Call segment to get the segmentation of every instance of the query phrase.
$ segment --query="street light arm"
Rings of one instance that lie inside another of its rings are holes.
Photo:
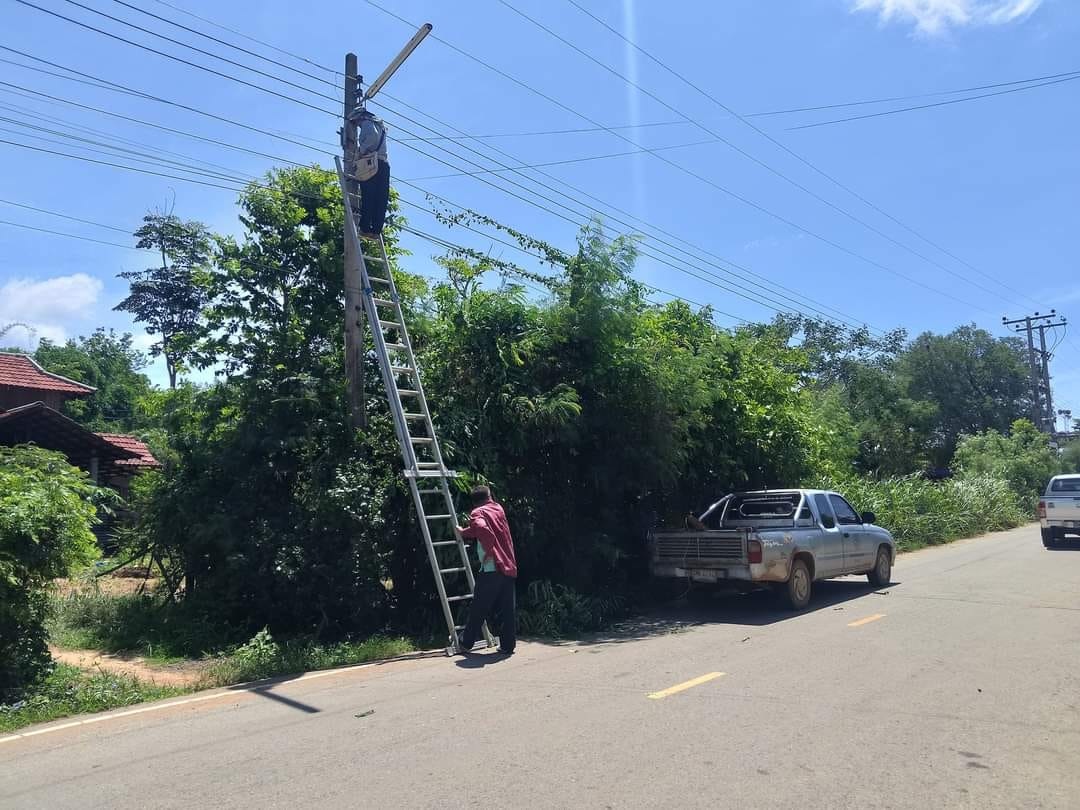
[[[382,73],[368,88],[363,97],[365,102],[374,97],[382,87],[394,74],[402,64],[431,31],[432,23],[425,23],[405,46],[398,55],[387,67]]]

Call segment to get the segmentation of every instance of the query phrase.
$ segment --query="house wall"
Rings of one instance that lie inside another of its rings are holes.
[[[64,402],[67,397],[62,392],[5,386],[0,388],[0,410],[7,410],[40,401],[52,409],[60,411]]]

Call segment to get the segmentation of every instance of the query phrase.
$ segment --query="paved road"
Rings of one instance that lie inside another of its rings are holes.
[[[731,598],[704,609],[675,609],[598,643],[571,645],[523,644],[512,660],[478,659],[461,664],[438,656],[319,674],[255,690],[204,694],[187,703],[72,726],[62,722],[30,730],[58,729],[0,742],[0,807],[88,808],[565,807],[1077,808],[1080,796],[1080,550],[1045,551],[1031,527],[901,557],[888,593],[877,594],[855,579],[822,584],[810,611],[795,616],[779,611],[768,597]]]

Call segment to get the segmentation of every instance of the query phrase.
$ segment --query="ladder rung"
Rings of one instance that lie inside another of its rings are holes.
[[[437,462],[425,462],[421,461],[423,462],[418,462],[417,467],[424,469],[439,469],[441,465]]]
[[[467,595],[453,596],[447,598],[447,602],[455,602],[468,600],[473,598],[473,594],[465,594]]]
[[[435,547],[451,545],[457,545],[458,541],[454,540],[448,541],[436,541],[432,543],[432,546]]]
[[[408,349],[406,345],[399,343],[388,343],[384,344],[387,349],[403,350]]]
[[[443,494],[443,489],[422,489],[417,492],[422,495]]]
[[[407,469],[403,472],[406,478],[437,478],[441,479],[446,478],[458,478],[458,472],[449,469],[431,470],[426,469],[418,470]]]
[[[395,307],[397,306],[396,302],[389,300],[385,299],[377,298],[373,296],[372,299],[375,304],[379,306],[386,306]]]
[[[398,366],[392,365],[391,370],[396,374],[415,374],[415,369],[405,366]]]
[[[398,392],[399,396],[419,396],[420,392],[416,390],[410,389],[399,389]]]
[[[380,319],[378,322],[381,327],[386,328],[402,329],[402,324],[396,321],[388,321]]]
[[[449,514],[439,514],[437,515],[430,515],[426,516],[426,520],[432,521],[437,520],[454,518],[454,516]]]
[[[421,413],[409,413],[407,412],[404,414],[406,419],[410,419],[414,420],[421,419],[426,419],[425,415]]]
[[[440,574],[455,573],[459,573],[468,570],[464,567],[456,567],[454,568],[440,569]]]
[[[432,437],[410,437],[411,443],[416,444],[433,444],[434,440]]]
[[[379,263],[386,264],[386,262],[383,258],[375,256],[368,255],[364,255],[363,258],[365,262],[375,262]]]
[[[368,280],[372,282],[379,282],[385,284],[392,284],[392,280],[386,278],[368,275]]]

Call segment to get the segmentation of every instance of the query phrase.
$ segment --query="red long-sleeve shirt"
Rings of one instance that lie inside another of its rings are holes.
[[[497,502],[490,501],[471,510],[469,524],[462,533],[463,537],[474,538],[479,542],[484,550],[485,556],[494,560],[497,571],[507,576],[516,578],[517,568],[512,537],[504,510]]]

